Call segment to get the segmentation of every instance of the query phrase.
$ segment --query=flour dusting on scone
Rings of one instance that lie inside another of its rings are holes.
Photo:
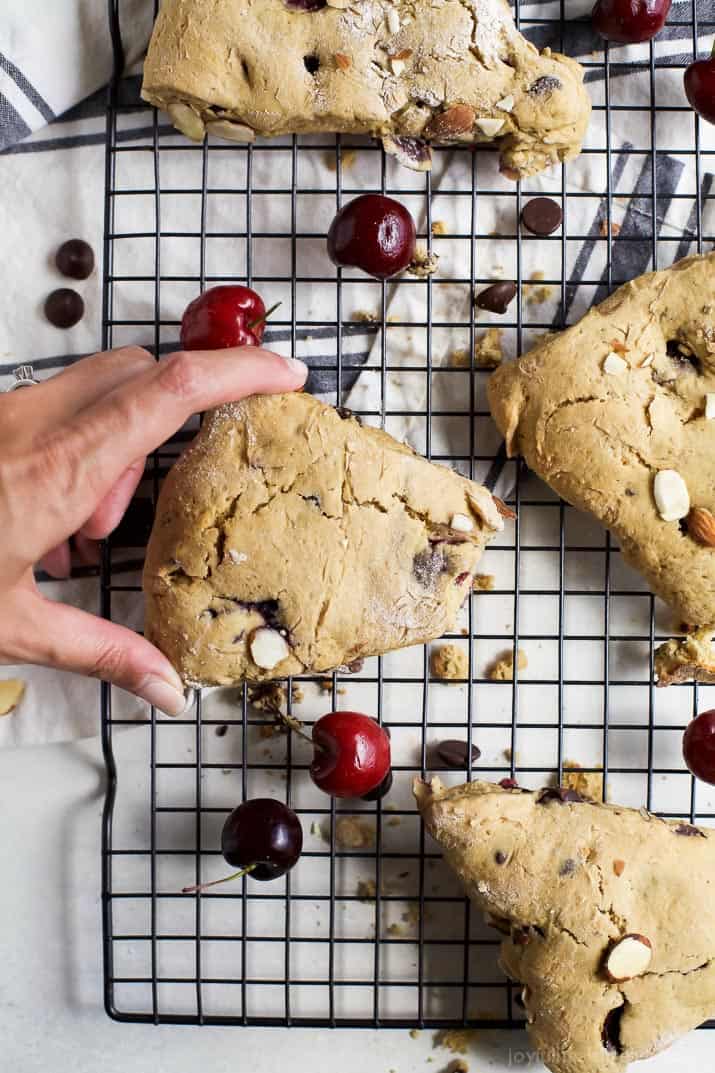
[[[243,680],[267,680],[303,672],[323,672],[355,660],[432,639],[450,630],[459,609],[471,591],[473,576],[485,544],[505,523],[489,492],[448,468],[430,463],[379,429],[364,427],[346,411],[337,411],[304,393],[255,397],[210,413],[196,441],[170,472],[162,488],[145,566],[146,634],[169,658],[189,684],[227,684]]]
[[[567,501],[591,514],[616,535],[625,560],[643,574],[654,592],[673,608],[679,620],[697,628],[715,624],[715,426],[709,401],[715,390],[715,254],[685,259],[669,269],[642,276],[620,288],[573,327],[548,337],[520,359],[495,371],[488,385],[490,408],[512,454],[522,454],[531,468]]]
[[[430,144],[471,144],[498,140],[503,172],[512,178],[526,177],[579,154],[591,109],[580,64],[547,48],[541,53],[518,32],[507,0],[213,0],[165,0],[156,22],[144,68],[142,97],[168,112],[177,129],[199,142],[207,134],[239,142],[251,142],[256,135],[319,132],[369,134],[381,139],[386,150],[415,171],[430,168]]]
[[[715,1014],[715,837],[711,831],[680,822],[665,822],[647,812],[589,801],[573,789],[552,787],[535,793],[476,782],[446,790],[436,777],[429,785],[416,779],[414,790],[424,822],[469,895],[503,934],[500,959],[505,972],[521,985],[530,1034],[546,1065],[555,1073],[619,1073],[633,1060],[651,1056]]]

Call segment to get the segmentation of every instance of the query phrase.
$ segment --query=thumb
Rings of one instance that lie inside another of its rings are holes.
[[[141,698],[170,716],[177,716],[188,708],[192,697],[192,690],[185,691],[181,678],[163,654],[145,638],[132,630],[67,605],[48,600],[37,594],[32,594],[25,603],[19,636],[33,639],[19,646],[21,661],[60,668],[100,679],[120,687]]]

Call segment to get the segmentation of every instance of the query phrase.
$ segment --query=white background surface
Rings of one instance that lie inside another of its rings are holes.
[[[217,1073],[273,1073],[292,1070],[323,1073],[441,1073],[452,1057],[445,1050],[432,1051],[432,1033],[424,1032],[414,1041],[405,1030],[319,1032],[293,1029],[191,1028],[119,1025],[108,1020],[102,1008],[100,908],[100,820],[103,792],[103,767],[97,738],[78,743],[0,751],[0,944],[2,968],[0,978],[0,1068],[15,1073]],[[467,1058],[471,1073],[526,1068],[540,1070],[522,1033],[479,1033]],[[686,1073],[711,1066],[713,1035],[698,1031],[675,1045],[669,1052],[634,1068],[645,1073]],[[140,731],[130,730],[115,739],[118,760],[125,770],[142,757]]]

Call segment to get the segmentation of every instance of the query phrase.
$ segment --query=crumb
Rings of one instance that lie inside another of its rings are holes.
[[[310,834],[325,840],[324,832],[321,826],[317,821],[312,821],[310,828]]]
[[[470,357],[467,349],[457,349],[449,355],[448,363],[452,366],[458,368],[466,368],[470,367]]]
[[[376,899],[376,885],[374,879],[368,879],[366,880],[360,880],[357,885],[357,897],[362,901],[368,901]]]
[[[420,915],[418,903],[413,903],[406,911],[401,914],[401,919],[404,923],[417,926],[419,922]]]
[[[494,368],[501,364],[503,357],[503,353],[501,341],[502,329],[494,326],[485,331],[481,337],[474,343],[474,364],[480,368]]]
[[[497,659],[488,671],[488,676],[491,680],[500,681],[512,681],[514,676],[513,657],[513,652],[509,651]],[[528,661],[526,654],[521,649],[517,649],[517,666],[519,671],[527,669]]]
[[[415,248],[415,252],[412,260],[406,270],[409,274],[416,276],[418,278],[426,278],[434,274],[437,270],[438,266],[439,256],[433,252],[429,252],[426,247],[420,244]]]
[[[492,278],[500,279],[504,278],[505,272],[505,267],[501,264],[496,264],[492,266],[491,273]],[[494,237],[499,237],[495,231]]]
[[[277,733],[284,732],[284,728],[280,725],[266,723],[261,725],[259,728],[259,737],[262,739],[270,739]]]
[[[467,636],[469,635],[469,631],[467,627],[461,627],[460,632],[462,636]]]
[[[391,817],[388,821],[387,825],[391,827],[395,827],[400,825],[401,821],[400,817]]]
[[[443,220],[434,220],[431,225],[431,231],[434,236],[443,236],[448,234],[447,227]]]
[[[453,1053],[461,1055],[467,1053],[470,1043],[475,1039],[477,1034],[475,1030],[461,1029],[444,1029],[435,1033],[433,1040],[433,1048],[444,1047]]]
[[[510,762],[512,758],[513,753],[511,748],[504,748],[503,753],[504,759]]]
[[[332,693],[333,683],[332,678],[322,678],[317,683],[320,690],[324,693]],[[346,691],[345,687],[337,685],[336,695],[345,695]]]
[[[357,152],[353,149],[343,149],[341,153],[341,164],[343,170],[349,170],[353,165],[357,157]],[[337,168],[337,155],[330,151],[325,154],[324,160],[325,164],[329,171],[336,172]]]
[[[419,1038],[420,1034],[420,1030],[416,1028],[414,1028],[409,1031],[409,1035],[412,1040]]]
[[[397,923],[393,923],[388,926],[387,931],[388,934],[398,937],[405,937],[406,931],[403,925]]]
[[[254,709],[275,714],[280,714],[283,708],[287,706],[287,687],[279,682],[265,682],[249,688],[248,693],[248,702]],[[302,702],[304,698],[303,690],[297,684],[293,684],[291,692],[291,703],[296,704]],[[269,737],[270,733],[263,736]]]
[[[375,323],[379,321],[379,313],[363,310],[354,311],[351,317],[353,321],[365,323]]]
[[[223,724],[216,727],[215,730],[215,735],[218,737],[223,737],[227,734],[228,730],[228,724]]]
[[[495,578],[493,575],[483,574],[476,574],[473,579],[473,591],[492,591],[495,587]]]
[[[550,285],[537,286],[527,283],[522,286],[522,295],[527,304],[532,305],[539,305],[544,303],[550,299],[554,292],[554,287]]]
[[[469,1073],[469,1067],[466,1061],[461,1058],[457,1058],[451,1060],[445,1068],[444,1073]]]
[[[581,765],[577,762],[566,758],[563,763],[562,785],[578,792],[597,801],[603,801],[603,775],[601,769],[591,772],[583,771]]]
[[[303,702],[304,698],[304,692],[302,688],[297,684],[292,684],[291,699],[292,704],[298,704]]]
[[[384,808],[384,811],[394,811],[397,809],[397,805],[393,802],[389,802],[391,803],[386,804]]]
[[[335,827],[335,840],[338,847],[345,849],[362,849],[370,848],[374,845],[375,839],[374,829],[367,821],[355,816],[342,816],[337,821]]]
[[[545,278],[545,272],[542,270],[536,270],[530,274],[529,281],[536,282],[542,282]]]
[[[465,679],[468,675],[468,655],[465,649],[453,644],[447,644],[432,650],[430,660],[431,672],[435,677],[448,680]]]
[[[0,680],[0,716],[10,715],[13,712],[22,699],[26,688],[24,680],[20,679],[7,679],[5,680]]]
[[[599,227],[599,232],[600,236],[605,238],[608,237],[608,224],[607,220],[602,220]],[[611,222],[611,235],[614,237],[618,236],[621,230],[621,225],[615,222]]]

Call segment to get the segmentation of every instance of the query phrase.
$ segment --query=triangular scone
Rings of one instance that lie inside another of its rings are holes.
[[[509,977],[521,983],[530,1034],[545,1063],[555,1073],[616,1073],[636,1059],[649,1057],[715,1013],[715,835],[683,823],[667,823],[646,812],[589,802],[570,789],[549,789],[534,793],[475,782],[447,790],[435,779],[428,785],[416,780],[415,792],[424,822],[472,898],[506,934],[501,947],[501,962]]]
[[[683,638],[670,640],[656,649],[654,660],[654,667],[658,685],[662,686],[692,680],[704,683],[715,684],[715,645],[712,640],[715,635],[715,628],[703,628]]]
[[[432,464],[379,429],[364,427],[354,418],[302,393],[255,397],[210,413],[197,439],[170,472],[161,491],[144,571],[147,636],[164,651],[187,683],[220,684],[323,671],[369,656],[436,638],[450,628],[471,587],[472,577],[486,541],[504,525],[497,504],[486,490],[445,467]]]
[[[577,62],[546,49],[542,54],[517,31],[507,0],[288,0],[163,0],[144,66],[142,97],[167,111],[180,131],[199,141],[207,133],[237,141],[252,141],[256,135],[319,132],[369,134],[382,139],[386,148],[408,166],[422,171],[430,167],[429,143],[477,143],[498,139],[503,169],[512,179],[530,175],[579,153],[590,114],[590,100],[583,85],[583,70]]]
[[[699,627],[715,624],[715,374],[715,254],[683,260],[667,270],[640,277],[622,287],[567,331],[547,337],[521,359],[497,370],[488,383],[490,408],[512,454],[522,454],[531,468],[568,502],[590,513],[617,536],[625,560],[644,575],[653,591],[674,609],[680,621]]]

